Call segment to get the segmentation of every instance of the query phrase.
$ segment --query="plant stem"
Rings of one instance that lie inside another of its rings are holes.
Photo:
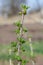
[[[21,65],[21,62],[19,60],[18,65]]]
[[[20,29],[20,33],[19,37],[21,38],[22,37],[23,27],[24,18],[24,14],[22,14],[22,22],[21,20],[22,27]],[[18,46],[18,55],[20,55],[20,48],[21,46],[19,41]],[[18,65],[21,65],[21,62],[19,60]]]
[[[23,27],[24,19],[24,14],[22,14],[22,25]]]
[[[33,54],[33,50],[31,38],[29,38],[30,47],[31,53],[31,57]],[[30,61],[32,61],[32,65],[36,65],[35,64],[33,60]]]
[[[9,61],[9,65],[12,65],[12,61],[10,57]],[[11,55],[11,49],[9,49],[9,55]]]
[[[34,61],[32,59],[32,65],[35,65]]]

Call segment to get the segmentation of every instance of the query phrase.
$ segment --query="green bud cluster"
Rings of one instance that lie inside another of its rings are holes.
[[[20,14],[18,15],[22,15],[22,14],[26,15],[27,13],[28,8],[31,8],[29,7],[24,4],[22,4],[21,7],[22,11],[18,13]]]

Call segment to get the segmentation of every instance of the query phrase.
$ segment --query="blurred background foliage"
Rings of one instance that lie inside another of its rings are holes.
[[[32,11],[30,12],[34,11],[39,10],[43,8],[43,0],[0,0],[0,14],[5,12],[6,13],[10,14],[8,13],[12,12],[10,13],[14,12],[12,13],[16,12],[17,13],[20,9],[20,4],[23,3],[31,7],[30,8],[28,11],[28,12]]]

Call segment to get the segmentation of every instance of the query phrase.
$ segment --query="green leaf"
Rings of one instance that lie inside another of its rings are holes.
[[[15,56],[15,59],[18,61],[22,61],[21,57],[19,56]]]
[[[24,30],[22,31],[27,32],[27,29],[25,28],[22,29]]]
[[[24,4],[21,5],[22,11],[22,12],[25,16],[27,12],[28,7],[29,8],[31,7],[29,7]]]
[[[26,9],[26,5],[22,4],[21,7],[24,9]]]
[[[27,6],[26,9],[30,8],[31,7]]]
[[[19,34],[20,32],[20,30],[18,29],[14,31],[17,33],[15,34]]]
[[[17,42],[11,42],[11,47],[16,47],[17,46]]]
[[[21,49],[24,53],[25,51],[24,47],[21,47]]]
[[[27,61],[28,60],[22,60],[22,65],[26,65]]]
[[[26,4],[22,4],[21,6],[22,8],[27,10],[27,9],[31,7],[24,5]]]
[[[24,38],[18,38],[19,42],[23,44],[24,43],[26,42]]]
[[[16,26],[21,27],[22,25],[20,21],[20,20],[15,23]]]
[[[27,12],[27,11],[25,8],[23,11],[22,11],[25,16]]]

